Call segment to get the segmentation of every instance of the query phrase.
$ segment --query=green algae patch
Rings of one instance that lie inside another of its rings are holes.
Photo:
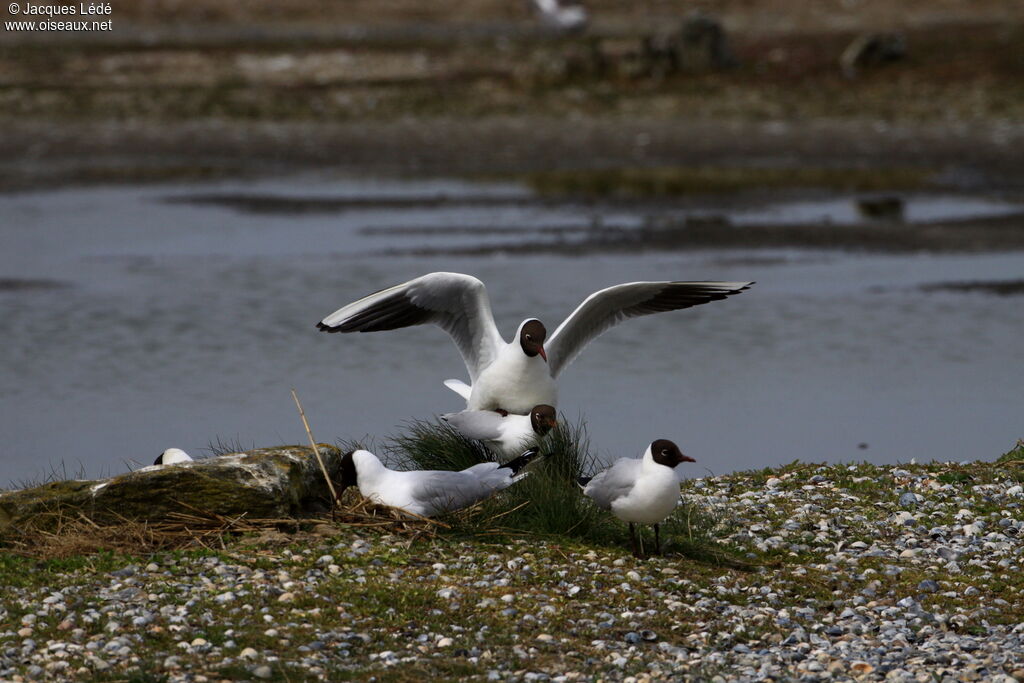
[[[176,465],[150,466],[105,480],[76,480],[52,482],[37,487],[0,494],[0,537],[29,529],[45,530],[58,528],[66,520],[87,520],[96,524],[116,524],[120,522],[166,522],[181,514],[198,514],[228,518],[284,518],[325,511],[330,508],[331,495],[311,448],[294,446],[260,449]],[[325,465],[332,477],[338,475],[341,453],[335,448],[327,446],[320,448]]]
[[[775,189],[826,189],[864,192],[875,191],[915,190],[928,186],[935,174],[932,170],[921,168],[817,168],[672,167],[626,168],[564,170],[546,171],[528,174],[524,179],[530,187],[542,195],[564,195],[606,198],[626,198],[671,197]]]

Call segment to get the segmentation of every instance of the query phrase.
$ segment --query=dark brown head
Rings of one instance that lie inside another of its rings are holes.
[[[539,404],[532,409],[530,415],[531,425],[535,433],[541,436],[545,435],[557,425],[557,415],[554,407],[546,404]]]
[[[657,463],[672,468],[683,462],[697,462],[693,459],[683,454],[675,443],[666,439],[660,439],[653,442],[650,447],[653,460]]]
[[[340,480],[337,492],[339,496],[350,486],[356,486],[358,483],[357,473],[353,457],[354,451],[344,454],[340,462]]]
[[[539,320],[533,319],[529,319],[521,326],[520,333],[520,344],[525,354],[530,358],[540,355],[546,362],[547,358],[543,345],[546,339],[546,328]]]

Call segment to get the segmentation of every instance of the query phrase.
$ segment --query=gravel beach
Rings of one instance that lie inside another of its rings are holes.
[[[690,480],[683,485],[683,500],[719,519],[721,542],[738,550],[753,567],[739,570],[673,555],[638,561],[628,554],[624,527],[621,546],[591,547],[566,539],[447,534],[417,539],[324,524],[298,535],[270,532],[228,540],[225,545],[131,557],[107,553],[46,560],[0,555],[4,593],[0,609],[0,677],[4,680],[411,680],[467,678],[482,680],[707,680],[1010,681],[1024,679],[1024,601],[1020,568],[1024,494],[1019,447],[998,462],[824,466],[796,463],[777,469]]]

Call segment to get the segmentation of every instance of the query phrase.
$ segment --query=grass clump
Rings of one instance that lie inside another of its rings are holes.
[[[397,461],[400,465],[413,469],[436,470],[461,470],[483,462],[495,461],[494,457],[481,443],[467,439],[447,423],[434,423],[418,420],[408,423],[406,433],[392,437],[391,444],[385,446],[385,454],[389,461]]]
[[[600,467],[597,460],[591,453],[584,423],[569,424],[563,421],[550,433],[541,446],[543,457],[528,466],[529,476],[498,495],[481,503],[479,511],[468,521],[478,527],[491,523],[496,525],[497,529],[514,532],[561,536],[601,543],[609,543],[616,539],[618,532],[610,515],[598,508],[583,496],[576,482],[578,478],[592,473]]]
[[[1024,465],[1024,439],[1018,439],[1014,447],[998,458],[996,463],[1004,465],[1010,464],[1015,465]]]
[[[577,483],[580,477],[591,476],[606,466],[591,450],[584,420],[571,423],[563,418],[540,444],[542,456],[528,466],[526,477],[514,485],[468,509],[451,513],[438,520],[457,532],[478,535],[514,535],[523,534],[559,537],[604,546],[624,547],[627,541],[626,525],[583,495]],[[406,433],[393,438],[379,449],[392,464],[415,469],[461,470],[476,464],[496,460],[482,444],[465,438],[447,424],[417,421],[410,424]],[[698,506],[684,503],[662,525],[663,550],[695,559],[720,564],[741,565],[738,551],[720,544],[718,537],[729,533],[719,519]],[[653,536],[648,547],[653,549]]]

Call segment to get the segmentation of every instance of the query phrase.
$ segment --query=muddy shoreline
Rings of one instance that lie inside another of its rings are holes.
[[[601,199],[653,169],[670,169],[659,196],[647,196],[643,180],[637,202],[707,203],[707,194],[741,202],[833,192],[951,192],[1020,201],[1024,198],[1024,117],[1020,39],[1024,34],[1024,15],[995,2],[937,10],[929,3],[874,3],[809,10],[801,4],[725,2],[715,8],[735,59],[729,66],[668,71],[644,57],[644,47],[680,25],[687,13],[656,2],[630,8],[602,0],[587,4],[595,19],[584,35],[559,36],[540,30],[527,10],[488,0],[467,3],[348,2],[343,10],[299,1],[286,12],[272,7],[240,8],[214,0],[187,7],[161,2],[119,10],[110,35],[59,36],[9,33],[0,44],[0,192],[46,191],[66,187],[259,179],[312,173],[362,178],[445,178],[520,182],[536,192],[522,200],[541,208],[590,199],[593,186]],[[847,229],[794,226],[722,230],[709,226],[649,230],[639,235],[606,231],[586,237],[586,249],[788,246],[916,250],[1020,249],[1021,220],[1005,219],[907,227],[869,225]],[[841,73],[838,58],[856,36],[881,30],[898,30],[910,45],[904,59],[850,76]],[[337,201],[285,203],[257,196],[232,208],[282,213],[338,211]]]
[[[1018,192],[1024,189],[1024,170],[1017,151],[1024,145],[1024,125],[1005,126],[996,131],[985,127],[939,125],[895,126],[871,121],[759,122],[722,122],[597,118],[575,122],[542,117],[502,118],[470,121],[448,118],[382,122],[331,123],[206,121],[169,123],[135,122],[9,122],[0,144],[0,190],[30,190],[82,184],[108,184],[235,177],[263,177],[309,170],[326,170],[344,174],[393,176],[430,175],[457,177],[528,173],[551,170],[665,166],[786,167],[803,166],[884,169],[898,159],[901,167],[916,167],[937,173],[959,188]]]
[[[927,191],[984,195],[1018,202],[1024,194],[1024,169],[1014,151],[1024,145],[1024,125],[1014,130],[1016,146],[993,138],[990,131],[955,129],[938,125],[909,128],[872,126],[862,122],[819,122],[802,127],[788,125],[652,121],[508,119],[469,122],[444,119],[385,123],[331,124],[194,122],[160,126],[105,123],[50,124],[19,122],[0,144],[0,191],[19,192],[97,185],[198,182],[276,177],[312,172],[343,177],[458,177],[476,180],[524,179],[556,169],[585,174],[595,169],[693,167],[747,170],[829,168],[872,180],[882,188],[894,173],[893,159],[899,159],[899,170],[921,171],[920,187],[905,185],[902,192]],[[1024,216],[998,218],[918,224],[871,222],[853,226],[821,225],[727,226],[682,220],[636,230],[607,225],[562,229],[555,243],[541,225],[522,226],[528,238],[516,247],[491,244],[458,249],[425,247],[387,252],[414,256],[554,253],[564,255],[711,248],[806,247],[887,251],[982,251],[1024,248]],[[698,191],[665,197],[586,197],[567,192],[481,197],[476,202],[555,207],[566,201],[637,207],[693,207],[725,200],[738,205],[771,199],[811,197],[843,188],[758,187],[756,174],[740,192],[712,195]],[[362,207],[368,202],[345,198],[285,198],[244,194],[208,195],[173,200],[217,204],[246,213],[329,213]],[[448,201],[444,196],[400,200],[431,206]]]

